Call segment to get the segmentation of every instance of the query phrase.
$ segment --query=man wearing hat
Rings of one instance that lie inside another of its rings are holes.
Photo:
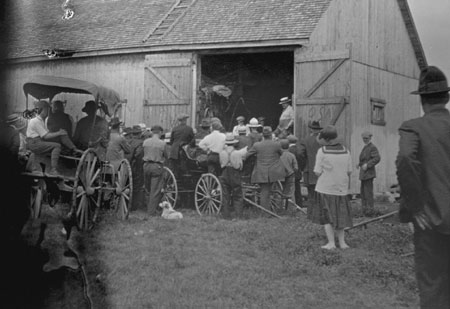
[[[304,183],[307,185],[308,191],[308,216],[310,215],[311,211],[316,199],[315,188],[317,181],[317,177],[314,172],[315,161],[318,150],[321,146],[318,140],[318,136],[322,128],[319,121],[312,121],[308,126],[310,131],[310,134],[307,138],[300,142],[299,149],[299,154],[303,159],[305,166],[303,175],[304,179]]]
[[[263,129],[263,140],[254,144],[247,153],[246,158],[256,155],[256,163],[251,176],[251,182],[259,184],[261,188],[261,206],[270,211],[270,191],[273,183],[279,180],[284,180],[286,176],[286,171],[280,159],[282,152],[280,143],[272,140],[272,128],[266,125]]]
[[[26,133],[27,139],[27,148],[37,155],[42,154],[51,154],[51,171],[47,174],[54,175],[58,175],[57,167],[62,145],[69,149],[72,153],[77,153],[82,152],[77,149],[68,136],[66,131],[62,129],[56,132],[49,132],[45,124],[45,121],[49,114],[50,106],[48,102],[44,100],[40,100],[35,103],[38,115],[29,121]]]
[[[234,126],[232,133],[236,136],[240,135],[239,132],[240,130],[244,130],[246,136],[249,132],[249,128],[245,125],[245,117],[243,116],[239,116],[236,118],[237,124],[238,125]]]
[[[96,115],[98,107],[95,101],[90,100],[86,102],[82,110],[87,116],[79,120],[76,127],[73,139],[75,143],[80,149],[84,150],[88,148],[94,148],[97,153],[102,160],[104,160],[105,155],[108,144],[109,135],[108,122],[100,116]]]
[[[253,144],[262,140],[262,133],[258,132],[258,129],[261,128],[261,124],[259,122],[256,118],[252,118],[249,122],[249,124],[247,125],[250,131],[248,135],[251,141],[249,147],[253,146]]]
[[[281,97],[279,104],[282,105],[283,110],[279,120],[279,124],[277,128],[274,133],[275,135],[281,139],[285,138],[288,135],[293,133],[294,115],[294,111],[291,105],[290,104],[291,100],[287,97],[283,97],[282,99]]]
[[[147,213],[149,216],[153,216],[157,215],[157,208],[162,198],[162,192],[164,181],[164,165],[166,153],[165,148],[166,144],[160,137],[163,131],[162,127],[158,125],[151,127],[152,137],[145,139],[143,143],[143,148],[144,174],[145,190],[148,195],[147,204]]]
[[[123,123],[117,117],[111,118],[110,125],[111,129],[109,142],[106,153],[106,161],[109,161],[113,166],[116,173],[121,161],[125,158],[125,154],[129,154],[131,152],[129,144],[124,136],[120,135],[120,125]]]
[[[186,167],[184,166],[184,162],[179,162],[179,154],[182,146],[190,143],[194,139],[195,135],[192,127],[187,125],[187,120],[190,116],[186,114],[182,114],[178,117],[179,125],[173,128],[171,133],[170,142],[171,146],[169,156],[170,161],[170,165],[176,177],[179,177],[180,172],[186,172]]]
[[[374,206],[373,180],[376,176],[375,166],[380,162],[380,156],[377,148],[371,141],[372,133],[366,131],[362,133],[362,138],[365,145],[362,150],[359,157],[359,163],[357,167],[360,171],[359,178],[361,182],[360,193],[361,197],[362,209],[365,216],[375,216]]]
[[[415,265],[420,297],[420,304],[422,308],[450,308],[450,176],[450,113],[445,107],[449,100],[449,87],[444,73],[436,67],[429,66],[422,69],[419,80],[419,89],[411,93],[420,95],[424,116],[403,122],[399,129],[400,138],[399,143],[399,150],[396,162],[398,179],[401,189],[400,218],[402,222],[414,222],[414,232]]]
[[[200,126],[200,127],[195,135],[195,140],[199,142],[201,140],[210,133],[211,129],[211,123],[209,119],[205,118],[206,119],[202,119]]]
[[[241,183],[241,173],[243,166],[243,159],[247,152],[247,146],[239,150],[235,148],[239,142],[232,133],[227,133],[225,140],[225,148],[219,153],[222,172],[220,178],[223,190],[223,214],[226,219],[230,219],[230,208],[234,207],[237,217],[242,217],[243,205],[243,199]]]

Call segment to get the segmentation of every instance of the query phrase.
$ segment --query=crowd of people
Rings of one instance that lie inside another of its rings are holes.
[[[303,208],[303,199],[300,184],[301,180],[307,189],[308,219],[323,226],[328,242],[321,248],[329,250],[336,249],[335,236],[341,249],[350,248],[345,239],[344,228],[352,226],[352,216],[348,198],[350,177],[354,167],[349,149],[339,142],[337,128],[329,124],[323,128],[317,120],[309,124],[309,136],[299,141],[292,131],[294,115],[289,98],[282,98],[279,103],[284,107],[276,130],[262,124],[263,119],[251,118],[246,125],[243,115],[236,118],[237,125],[227,133],[219,118],[202,119],[199,128],[195,129],[187,124],[188,114],[178,115],[179,124],[167,133],[159,124],[148,128],[143,124],[123,128],[123,124],[117,117],[108,122],[97,114],[97,104],[93,101],[87,101],[82,111],[87,114],[75,125],[72,118],[64,112],[64,103],[60,101],[49,102],[42,100],[35,102],[36,116],[28,122],[19,115],[10,115],[5,119],[0,136],[2,156],[17,163],[9,166],[34,173],[40,173],[32,163],[35,155],[51,155],[51,175],[58,174],[58,159],[61,153],[76,156],[88,148],[94,148],[102,159],[110,162],[116,170],[121,159],[127,158],[132,166],[134,198],[132,209],[146,208],[149,216],[156,215],[162,196],[164,166],[169,166],[177,176],[183,175],[187,168],[180,155],[186,145],[195,149],[193,155],[204,162],[208,171],[220,177],[223,188],[223,216],[230,219],[234,208],[236,217],[241,217],[243,206],[242,177],[249,176],[251,182],[260,186],[261,206],[269,211],[269,195],[273,182],[282,181],[284,185],[283,196],[295,205]],[[421,72],[418,90],[412,93],[420,95],[424,113],[422,117],[404,122],[399,129],[400,134],[399,151],[396,163],[399,183],[402,191],[402,202],[400,206],[400,217],[403,222],[413,222],[416,269],[422,308],[449,308],[450,280],[450,156],[450,115],[445,106],[449,100],[449,87],[445,76],[437,67],[427,67]],[[376,176],[375,167],[381,160],[377,147],[371,142],[372,132],[366,131],[361,134],[363,144],[358,163],[362,209],[366,216],[376,215],[374,208],[373,180]],[[18,214],[22,221],[25,212]]]

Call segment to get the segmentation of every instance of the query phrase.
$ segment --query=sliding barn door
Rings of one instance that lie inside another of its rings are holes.
[[[154,54],[145,56],[144,99],[144,122],[149,126],[158,124],[162,126],[165,131],[170,131],[177,123],[177,116],[183,112],[191,116],[193,97],[193,86],[196,62],[195,57],[192,53],[171,53],[169,54]]]

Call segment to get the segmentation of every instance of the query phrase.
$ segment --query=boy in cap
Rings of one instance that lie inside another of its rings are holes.
[[[163,131],[162,127],[158,125],[151,127],[152,137],[146,139],[143,144],[144,157],[143,155],[144,167],[145,187],[146,191],[149,196],[147,204],[147,214],[154,217],[158,208],[157,208],[162,198],[162,191],[164,183],[164,168],[163,164],[165,161],[166,154],[165,149],[166,144],[160,137]]]
[[[280,158],[282,162],[286,169],[287,174],[283,184],[283,195],[288,199],[295,203],[296,203],[295,194],[295,176],[298,171],[298,164],[295,155],[289,151],[289,141],[286,139],[281,139],[280,144],[283,152]],[[287,209],[289,204],[287,200],[286,202],[285,209]]]
[[[220,178],[223,190],[223,212],[224,218],[229,219],[230,217],[230,207],[234,207],[237,217],[242,217],[243,205],[243,199],[241,183],[241,173],[243,166],[243,158],[247,152],[247,147],[237,150],[235,146],[239,143],[232,133],[227,133],[225,140],[225,148],[219,154],[222,171]]]
[[[359,157],[359,163],[356,168],[360,168],[359,178],[361,182],[360,193],[361,197],[362,209],[365,216],[372,216],[376,215],[374,211],[374,201],[373,184],[373,180],[376,176],[375,166],[380,162],[380,155],[376,146],[371,143],[371,139],[372,135],[370,132],[366,131],[362,133],[362,139],[365,145],[362,150]]]
[[[244,116],[238,116],[236,119],[237,123],[236,127],[235,125],[232,132],[234,136],[236,136],[240,135],[239,132],[240,130],[244,130],[246,136],[249,132],[249,128],[245,125],[245,120]]]
[[[450,140],[449,136],[450,128],[450,114],[446,106],[449,100],[449,94],[450,88],[443,72],[434,66],[429,66],[422,69],[419,79],[419,90],[411,93],[420,95],[424,116],[406,121],[400,127],[399,150],[396,163],[398,180],[401,188],[400,218],[402,222],[414,222],[414,237],[415,265],[419,291],[421,308],[450,308],[450,180]]]
[[[179,161],[179,154],[182,147],[187,144],[191,143],[195,136],[193,129],[187,125],[187,120],[190,116],[186,114],[182,114],[178,117],[179,125],[173,128],[170,139],[170,144],[171,144],[169,157],[170,161],[170,165],[176,177],[179,177],[181,172],[185,172],[186,170],[184,163]]]

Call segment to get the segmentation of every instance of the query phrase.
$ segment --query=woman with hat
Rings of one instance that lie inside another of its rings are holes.
[[[247,152],[247,146],[237,151],[236,147],[239,142],[232,133],[227,133],[225,140],[225,148],[219,154],[222,171],[220,178],[223,190],[223,209],[225,218],[230,218],[230,207],[234,207],[237,217],[241,217],[243,209],[243,199],[241,183],[241,173],[243,166],[243,159]]]
[[[240,130],[245,130],[247,136],[248,132],[249,134],[249,129],[245,124],[245,120],[244,116],[238,116],[236,119],[237,123],[236,127],[235,125],[232,132],[234,136],[236,136],[240,135]]]
[[[279,120],[279,124],[277,128],[274,132],[275,136],[280,137],[278,138],[282,139],[293,133],[294,116],[294,112],[292,107],[289,103],[292,101],[287,97],[283,97],[282,99],[281,97],[279,104],[282,105],[283,110]]]
[[[273,182],[280,180],[284,180],[286,176],[286,171],[280,159],[282,152],[280,143],[272,140],[272,128],[266,125],[263,129],[263,141],[255,143],[247,153],[246,158],[256,155],[256,163],[251,176],[251,182],[259,184],[261,188],[261,206],[270,211],[270,192]]]
[[[318,200],[316,205],[314,205],[311,218],[313,223],[324,225],[325,230],[328,241],[328,243],[321,248],[330,250],[336,248],[335,243],[335,231],[339,241],[340,248],[345,249],[349,248],[345,241],[344,228],[352,226],[352,218],[349,200],[347,196],[349,187],[349,178],[352,171],[352,164],[350,152],[342,145],[336,141],[338,136],[336,127],[329,125],[319,134],[319,141],[323,145],[318,151],[314,169],[314,173],[318,176],[318,180],[315,189],[318,194]]]

